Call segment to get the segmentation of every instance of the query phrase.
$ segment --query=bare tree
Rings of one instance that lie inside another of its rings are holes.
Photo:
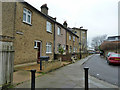
[[[99,50],[99,47],[106,38],[108,36],[105,34],[106,35],[97,36],[92,39],[92,41],[91,46],[94,47],[95,50]]]
[[[87,45],[86,40],[83,40],[82,43],[82,51],[86,52],[87,48]]]

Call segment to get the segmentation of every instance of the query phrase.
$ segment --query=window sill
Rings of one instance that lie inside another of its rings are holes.
[[[24,21],[23,22],[23,23],[31,26],[33,25]]]
[[[52,54],[52,52],[46,52],[46,54]]]
[[[34,49],[37,49],[39,47],[35,46]]]
[[[53,33],[49,31],[48,31],[47,32],[51,34]]]

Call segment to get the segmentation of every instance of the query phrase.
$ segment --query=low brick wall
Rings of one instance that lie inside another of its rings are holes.
[[[77,58],[75,59],[80,59],[80,53],[74,53],[74,55],[72,54],[60,55],[62,54],[55,54],[55,59],[60,59],[60,57],[62,61],[71,61],[71,57],[74,56]],[[82,53],[82,58],[84,58],[88,56],[90,54],[86,53]]]
[[[50,71],[58,68],[61,67],[61,61],[59,60],[53,60],[51,61],[42,61],[42,72],[49,72]]]

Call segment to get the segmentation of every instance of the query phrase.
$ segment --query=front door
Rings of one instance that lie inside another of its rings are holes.
[[[38,48],[38,60],[40,58],[41,54],[41,42],[37,42]]]
[[[66,45],[66,53],[68,53],[68,45]]]

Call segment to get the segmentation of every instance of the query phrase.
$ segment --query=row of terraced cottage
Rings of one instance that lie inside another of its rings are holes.
[[[86,29],[78,28],[68,28],[66,20],[63,24],[61,24],[55,20],[57,19],[48,15],[48,9],[47,4],[42,5],[41,7],[41,11],[38,10],[27,2],[3,2],[1,3],[2,9],[2,32],[0,36],[0,41],[5,42],[13,42],[15,52],[14,59],[14,64],[19,64],[33,62],[38,60],[40,56],[49,56],[50,58],[50,60],[54,60],[56,54],[59,54],[59,49],[61,46],[64,50],[64,53],[62,54],[66,55],[72,53],[80,53],[80,49],[82,51],[86,51],[87,41],[87,31]]]

